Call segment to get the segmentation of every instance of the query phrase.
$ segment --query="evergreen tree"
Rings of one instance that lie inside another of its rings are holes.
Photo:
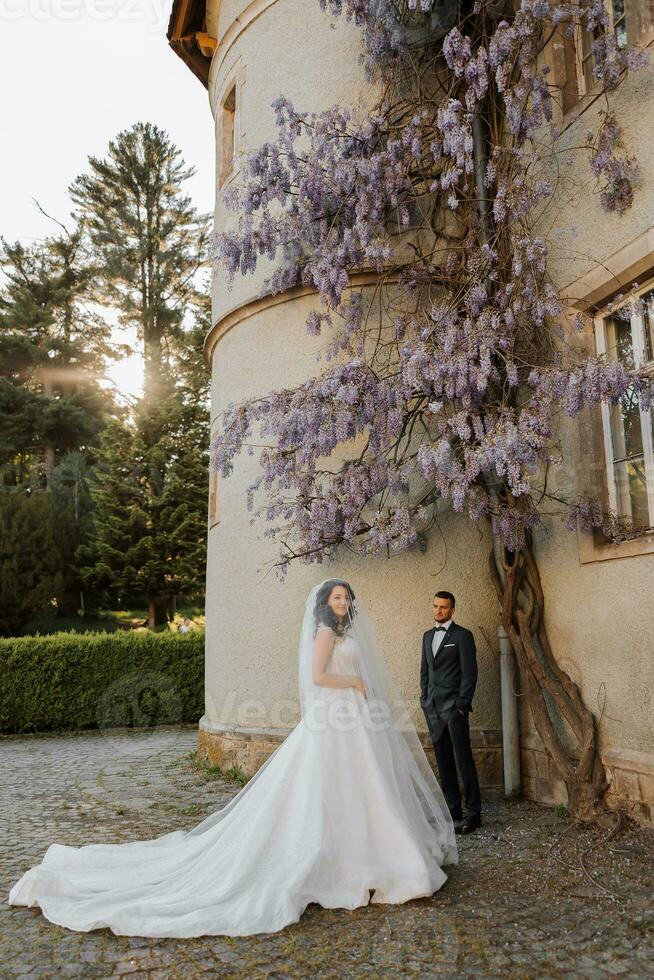
[[[211,322],[211,307],[208,281],[199,294],[192,310],[194,323],[179,335],[171,353],[171,386],[168,397],[154,410],[144,401],[139,417],[152,493],[150,500],[153,534],[149,541],[147,566],[152,582],[159,587],[150,593],[157,596],[156,607],[150,602],[150,618],[160,619],[167,604],[169,612],[173,612],[177,595],[198,595],[204,592],[206,565],[206,534],[209,455],[209,375],[203,360],[203,341]],[[146,436],[158,431],[160,436],[156,442]],[[162,589],[162,584],[173,582],[174,588]]]
[[[5,492],[0,492],[0,575],[0,635],[13,636],[35,615],[48,607],[62,586],[62,575],[60,569],[60,557],[53,531],[53,510],[50,495],[44,492]]]
[[[137,458],[135,433],[130,425],[123,420],[113,419],[103,432],[90,482],[90,491],[94,506],[93,527],[90,543],[81,545],[76,554],[85,586],[93,597],[93,606],[116,604],[125,607],[144,600],[144,594],[140,592],[134,550],[143,535],[147,522],[142,475],[143,471],[142,460]]]
[[[179,594],[199,593],[204,583],[208,424],[207,391],[198,338],[208,316],[208,299],[196,285],[197,274],[206,258],[209,215],[198,215],[189,197],[181,192],[181,183],[194,174],[165,132],[154,125],[139,123],[110,141],[107,159],[89,158],[90,171],[75,180],[69,190],[84,222],[95,255],[96,277],[105,302],[118,310],[121,324],[137,328],[145,360],[144,397],[135,410],[131,426],[113,425],[102,442],[93,493],[96,511],[92,544],[82,551],[85,582],[119,603],[148,602],[150,626],[161,624]],[[189,329],[185,311],[197,308],[196,321]]]
[[[109,326],[92,307],[94,288],[82,242],[83,233],[80,227],[73,232],[49,238],[29,248],[0,239],[5,280],[0,296],[0,457],[5,485],[50,483],[58,460],[71,450],[87,450],[96,438],[112,405],[109,397],[97,383],[104,373],[104,358],[117,352],[111,347]]]
[[[77,449],[65,455],[55,468],[51,484],[51,496],[54,518],[53,534],[60,558],[61,586],[56,595],[57,612],[72,617],[80,611],[84,612],[86,604],[84,585],[75,556],[79,547],[86,542],[90,531],[92,518],[92,504],[88,484],[91,470],[87,463],[87,456]]]
[[[201,409],[184,401],[171,385],[169,395],[158,400],[153,408],[140,406],[134,423],[112,422],[107,428],[100,446],[91,488],[95,508],[91,542],[79,549],[76,559],[82,563],[82,575],[86,585],[103,603],[115,603],[123,607],[147,602],[149,623],[153,628],[165,621],[167,614],[173,613],[178,595],[197,596],[203,591],[206,562],[206,515],[208,462],[206,428]],[[151,439],[152,431],[159,433],[156,442]]]
[[[143,345],[145,365],[144,398],[149,400],[164,395],[162,372],[171,342],[181,334],[186,306],[198,298],[194,278],[205,259],[210,215],[198,215],[189,196],[182,192],[181,184],[196,172],[186,165],[179,150],[164,131],[151,123],[138,123],[109,142],[107,159],[89,156],[89,173],[78,176],[68,189],[84,220],[95,254],[95,274],[105,302],[118,310],[122,325],[136,327]]]

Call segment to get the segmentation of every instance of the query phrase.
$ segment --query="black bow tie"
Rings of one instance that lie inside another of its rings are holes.
[[[447,632],[447,628],[443,627],[436,627],[435,630],[435,632]]]

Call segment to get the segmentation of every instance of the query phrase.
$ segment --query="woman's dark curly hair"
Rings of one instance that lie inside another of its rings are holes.
[[[343,636],[350,626],[355,615],[354,603],[355,595],[351,586],[344,580],[327,580],[317,593],[314,609],[314,637],[320,625],[327,625],[339,636]],[[328,600],[335,587],[344,587],[349,595],[349,608],[343,620],[339,620],[328,604]]]

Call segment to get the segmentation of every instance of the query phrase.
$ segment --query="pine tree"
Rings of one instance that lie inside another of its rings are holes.
[[[134,551],[143,534],[147,521],[142,475],[142,461],[137,458],[135,433],[126,421],[115,419],[104,430],[96,455],[96,460],[90,483],[90,491],[94,506],[93,527],[89,543],[80,546],[76,554],[85,587],[93,597],[93,606],[110,605],[128,606],[145,599],[139,588],[137,569],[132,563],[135,558]]]
[[[143,345],[145,365],[144,398],[149,400],[164,395],[162,373],[170,343],[182,333],[186,306],[198,298],[194,277],[204,262],[209,225],[209,215],[198,215],[190,197],[182,192],[181,184],[196,172],[186,165],[179,150],[164,131],[151,123],[137,123],[131,129],[120,132],[109,144],[107,159],[89,156],[89,172],[76,177],[68,190],[87,229],[95,254],[95,274],[105,302],[118,310],[122,325],[136,327]]]
[[[209,215],[198,215],[189,197],[181,192],[181,183],[194,174],[166,133],[154,125],[139,123],[110,141],[106,159],[89,157],[90,172],[79,176],[69,188],[95,253],[96,275],[104,301],[118,309],[121,324],[137,328],[145,360],[144,397],[134,410],[131,426],[114,426],[103,441],[93,493],[96,508],[94,538],[88,550],[80,552],[85,561],[85,582],[121,603],[147,601],[150,626],[161,624],[179,594],[200,593],[204,582],[208,423],[207,391],[198,338],[208,315],[208,290],[196,288],[197,273],[205,261]],[[196,323],[189,329],[185,311],[196,308]]]
[[[107,427],[100,448],[91,486],[94,508],[92,540],[77,553],[86,587],[104,604],[109,603],[124,607],[147,603],[149,624],[153,627],[160,625],[174,608],[178,596],[196,597],[203,591],[206,562],[207,441],[200,412],[197,407],[185,403],[173,389],[168,397],[158,400],[155,410],[140,408],[134,425],[115,421]],[[158,441],[151,443],[152,429],[159,433]]]
[[[0,495],[0,590],[0,635],[13,636],[35,615],[48,607],[62,587],[62,575],[60,569],[60,557],[53,531],[53,510],[50,495],[46,492],[29,493],[20,491],[2,491]]]
[[[177,595],[197,596],[203,591],[206,565],[206,516],[208,471],[207,440],[201,406],[186,401],[174,390],[169,397],[160,401],[157,410],[158,420],[145,407],[138,418],[143,460],[145,464],[149,521],[148,532],[141,541],[140,552],[142,559],[141,574],[148,582],[149,616],[151,623],[161,622],[166,613],[174,611]],[[154,428],[158,429],[160,436],[156,443],[146,446],[141,434]]]
[[[78,227],[74,232],[48,238],[28,248],[0,239],[5,280],[0,296],[0,463],[3,467],[3,484],[15,486],[29,482],[37,486],[51,482],[56,464],[68,451],[85,450],[95,441],[112,406],[110,398],[98,385],[104,371],[105,356],[116,354],[109,341],[110,328],[91,307],[95,292],[82,242],[83,232]]]
[[[209,425],[208,396],[209,377],[202,363],[202,343],[210,314],[208,295],[195,310],[194,324],[177,339],[170,369],[161,378],[158,398],[140,402],[129,423],[115,421],[107,429],[99,450],[91,490],[95,506],[92,542],[78,551],[77,560],[83,563],[82,575],[88,588],[102,601],[126,607],[146,602],[150,627],[158,626],[173,612],[178,597],[195,597],[203,593],[206,567],[206,517],[208,482],[208,447]]]
[[[50,493],[54,517],[53,533],[59,555],[62,577],[61,586],[56,595],[57,613],[67,616],[74,616],[80,611],[84,612],[86,603],[84,585],[75,556],[78,549],[87,541],[92,524],[92,502],[88,486],[91,470],[87,461],[88,456],[77,449],[65,455],[54,470]]]

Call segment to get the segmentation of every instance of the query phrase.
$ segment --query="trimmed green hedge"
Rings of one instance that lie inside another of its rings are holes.
[[[84,633],[68,633],[0,639],[0,731],[4,733],[59,731],[93,728],[139,727],[197,721],[204,711],[204,633],[144,632]]]

